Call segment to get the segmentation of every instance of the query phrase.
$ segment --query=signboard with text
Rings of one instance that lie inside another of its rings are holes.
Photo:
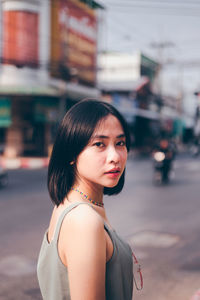
[[[11,103],[10,99],[6,98],[0,98],[0,127],[9,127],[11,124]]]
[[[61,69],[64,66],[66,70],[66,75],[70,76],[71,73],[75,74],[78,80],[78,81],[85,82],[91,85],[94,85],[96,80],[96,65],[97,43],[97,19],[95,11],[87,6],[87,5],[77,0],[52,0],[52,43],[51,52],[52,60],[57,68],[55,73],[57,73],[58,77],[62,77],[62,69],[59,73],[58,66],[60,65]]]

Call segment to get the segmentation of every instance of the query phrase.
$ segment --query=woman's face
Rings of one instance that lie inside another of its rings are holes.
[[[92,187],[101,188],[108,187],[112,187],[116,186],[124,170],[127,158],[126,140],[123,128],[121,124],[117,118],[113,115],[109,115],[98,123],[88,144],[84,149],[79,155],[76,162],[76,175],[75,185],[86,184]]]

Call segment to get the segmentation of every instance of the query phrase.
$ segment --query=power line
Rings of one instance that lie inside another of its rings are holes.
[[[127,13],[128,14],[139,14],[137,13],[144,14],[154,14],[154,15],[159,13],[163,15],[175,15],[189,17],[189,16],[194,17],[200,16],[200,6],[196,7],[192,7],[176,6],[172,7],[161,5],[149,5],[149,3],[145,4],[146,3],[137,2],[139,3],[132,3],[128,5],[124,3],[116,5],[116,3],[112,3],[112,4],[107,3],[107,8],[113,12],[117,12],[121,14]]]
[[[147,10],[143,10],[144,7],[136,7],[132,10],[128,9],[122,10],[122,8],[112,8],[112,11],[119,14],[124,15],[136,15],[140,14],[141,15],[158,15],[167,16],[171,16],[178,17],[176,16],[183,17],[190,17],[199,18],[200,16],[200,10],[198,13],[195,9],[193,12],[189,12],[188,10],[185,10],[185,12],[181,12],[179,9],[175,11],[166,11],[166,9],[154,10],[156,9],[154,8],[147,8]]]
[[[110,3],[108,4],[114,3],[112,4],[117,3],[121,3],[119,4],[126,3],[124,4],[128,3],[130,4],[139,2],[142,3],[140,2],[145,2],[150,3],[155,2],[163,4],[170,3],[170,4],[174,3],[178,3],[180,4],[184,3],[188,3],[188,0],[123,0],[119,1],[113,0],[115,1],[109,0],[101,0],[101,2],[106,3]],[[189,3],[194,4],[200,4],[200,0],[190,0]]]
[[[117,32],[120,31],[124,39],[127,38],[127,40],[130,36],[133,43],[132,37],[134,40],[133,34],[138,41],[138,35],[137,37],[138,30],[136,27],[134,30],[132,26],[131,31],[130,33],[130,24],[126,24],[125,25],[124,21],[128,21],[123,19],[115,17],[114,15],[114,19],[112,18],[110,18],[109,22],[113,23],[113,28],[115,29],[114,33],[116,34],[120,34]],[[142,33],[143,34],[139,37],[144,36],[146,35]],[[117,29],[116,31],[116,27],[117,25]],[[126,25],[126,27],[124,26]]]
[[[105,1],[106,5],[123,6],[129,7],[130,6],[134,6],[139,4],[142,5],[146,5],[150,6],[152,5],[154,6],[159,5],[163,6],[167,5],[169,6],[171,5],[172,7],[176,5],[181,5],[179,6],[183,7],[183,5],[188,7],[192,7],[196,6],[199,7],[200,3],[200,1],[193,2],[189,1],[191,2],[181,0],[179,1],[167,1],[151,0],[153,1],[147,0],[149,1],[145,0],[136,1],[132,0],[134,1],[117,1],[119,2],[113,1],[115,2],[109,1]]]

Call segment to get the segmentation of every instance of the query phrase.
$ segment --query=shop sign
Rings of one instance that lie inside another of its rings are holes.
[[[97,19],[96,12],[85,4],[77,0],[61,0],[57,1],[52,1],[52,16],[53,20],[52,37],[52,60],[62,64],[69,70],[76,70],[78,79],[82,80],[94,85],[96,80],[96,66],[97,44]],[[57,46],[54,45],[56,40]]]
[[[34,118],[36,122],[43,122],[47,123],[52,122],[56,122],[58,121],[59,113],[58,104],[58,100],[56,99],[36,99],[34,102],[35,105]]]
[[[32,12],[21,11],[15,10],[17,11],[4,11],[3,14],[3,63],[14,64],[20,66],[28,65],[33,67],[37,66],[38,62],[38,13]]]
[[[10,99],[4,98],[0,98],[0,127],[9,127],[11,124],[11,103]]]

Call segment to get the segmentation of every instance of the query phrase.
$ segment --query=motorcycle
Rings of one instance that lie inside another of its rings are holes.
[[[155,151],[153,155],[154,173],[154,182],[157,183],[161,184],[162,183],[167,183],[169,182],[172,171],[172,168],[173,154],[171,151],[165,152],[161,150],[157,150],[159,151]]]

